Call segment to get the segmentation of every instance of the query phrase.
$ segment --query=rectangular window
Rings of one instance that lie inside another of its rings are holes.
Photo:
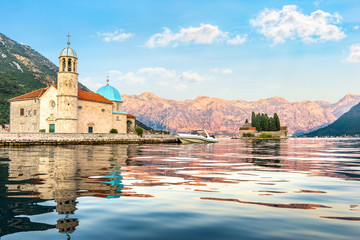
[[[27,115],[30,116],[31,116],[31,110],[28,110]]]
[[[117,104],[117,111],[119,111],[119,104]]]
[[[24,116],[24,108],[20,108],[20,116]]]
[[[51,133],[55,132],[55,124],[49,124],[49,132]]]
[[[24,131],[24,124],[21,124],[20,126],[20,130],[23,131]]]
[[[34,117],[36,114],[36,109],[34,109]]]
[[[88,133],[93,133],[93,127],[88,127]]]

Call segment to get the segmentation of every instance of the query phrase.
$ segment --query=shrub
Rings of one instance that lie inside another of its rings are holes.
[[[135,132],[136,132],[138,136],[142,136],[143,132],[143,129],[137,126],[135,128]]]
[[[47,131],[44,129],[40,129],[39,132],[44,133]]]
[[[272,138],[272,135],[267,133],[263,133],[258,137],[263,138]]]
[[[255,136],[251,133],[243,133],[243,137],[253,137]]]
[[[118,130],[113,128],[110,130],[110,133],[118,133]]]

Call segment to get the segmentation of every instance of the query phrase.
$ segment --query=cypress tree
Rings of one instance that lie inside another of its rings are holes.
[[[260,119],[260,124],[262,131],[266,131],[265,128],[265,116],[262,112]]]
[[[248,123],[248,119],[246,119],[245,122],[245,124]]]
[[[269,122],[269,130],[272,131],[276,131],[276,126],[274,118],[270,117]]]
[[[265,118],[264,125],[265,131],[269,131],[269,118],[267,114],[265,114]]]
[[[255,114],[256,113],[252,112],[251,122],[251,126],[254,127],[255,127]]]
[[[276,131],[279,131],[280,129],[280,121],[278,116],[277,113],[274,113],[274,118],[276,129]]]
[[[259,112],[256,116],[256,126],[255,124],[257,131],[261,131],[261,116]]]

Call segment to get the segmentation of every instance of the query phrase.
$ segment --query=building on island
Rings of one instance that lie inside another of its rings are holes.
[[[68,46],[61,51],[59,58],[59,69],[57,79],[57,86],[54,85],[44,88],[10,99],[10,118],[11,132],[17,133],[22,132],[38,132],[40,131],[62,133],[109,133],[111,129],[117,129],[118,133],[127,133],[132,132],[135,127],[135,118],[131,115],[123,111],[122,106],[123,101],[118,90],[110,85],[108,79],[106,85],[102,87],[95,93],[78,90],[77,55],[75,51],[69,47],[70,43],[68,40]]]
[[[271,138],[287,139],[288,137],[288,131],[287,126],[280,126],[280,130],[278,131],[257,131],[255,126],[253,128],[251,122],[249,122],[244,124],[239,128],[239,138],[258,137],[262,134],[264,133],[269,134],[273,137]]]

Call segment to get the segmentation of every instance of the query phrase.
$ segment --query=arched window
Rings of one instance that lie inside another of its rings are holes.
[[[62,71],[65,71],[66,67],[66,63],[65,59],[63,59],[62,64]]]
[[[68,71],[70,72],[72,69],[72,62],[70,58],[68,61]]]

